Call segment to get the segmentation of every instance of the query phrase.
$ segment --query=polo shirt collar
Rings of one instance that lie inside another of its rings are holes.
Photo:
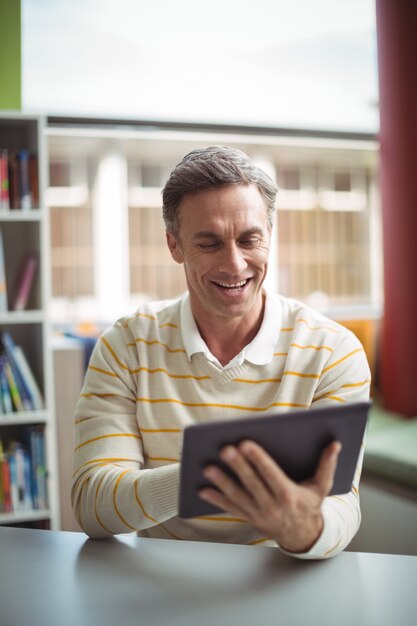
[[[245,360],[256,365],[266,365],[272,360],[275,347],[281,325],[281,304],[278,296],[270,294],[266,292],[264,316],[260,329],[255,337],[225,368],[235,365],[241,365]],[[222,367],[216,358],[210,351],[207,345],[199,333],[191,308],[189,293],[187,292],[182,298],[180,312],[180,325],[183,343],[185,349],[189,360],[195,353],[203,353],[206,358],[211,361]]]

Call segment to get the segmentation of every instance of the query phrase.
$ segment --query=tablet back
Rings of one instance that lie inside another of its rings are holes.
[[[364,435],[370,404],[365,402],[334,407],[317,408],[263,416],[249,416],[244,418],[193,425],[184,430],[181,466],[179,515],[185,518],[218,513],[219,509],[199,498],[197,490],[210,484],[202,475],[203,468],[209,464],[216,463],[231,476],[233,472],[218,459],[218,451],[227,444],[236,444],[246,439],[254,440],[259,444],[271,455],[290,478],[297,482],[301,482],[310,478],[314,475],[321,453],[327,444],[335,440],[341,441],[342,445],[331,495],[346,493],[350,491]]]

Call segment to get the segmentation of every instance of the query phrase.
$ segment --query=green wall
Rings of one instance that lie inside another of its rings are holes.
[[[0,109],[21,110],[21,0],[0,0]]]

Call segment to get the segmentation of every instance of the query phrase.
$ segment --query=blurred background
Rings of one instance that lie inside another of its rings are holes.
[[[177,2],[136,2],[76,1],[23,0],[22,5],[22,103],[25,111],[48,114],[49,186],[45,202],[51,207],[52,315],[55,322],[110,322],[145,298],[170,298],[184,290],[183,271],[171,263],[165,244],[160,212],[160,190],[171,168],[190,149],[198,145],[216,143],[238,145],[251,154],[276,179],[280,189],[278,221],[274,242],[275,266],[271,267],[270,286],[286,295],[309,300],[322,308],[344,307],[342,315],[352,315],[351,306],[366,306],[367,316],[381,310],[381,250],[376,192],[378,109],[375,14],[373,0],[298,2],[262,0],[255,7],[251,1]]]
[[[0,120],[13,113],[41,119],[41,208],[39,248],[44,294],[34,306],[46,314],[45,326],[53,331],[53,343],[31,358],[45,395],[53,403],[58,445],[50,444],[50,474],[56,461],[58,478],[52,485],[51,526],[74,527],[67,496],[72,451],[67,443],[72,434],[72,414],[90,352],[101,329],[147,300],[177,297],[186,289],[182,268],[173,263],[167,250],[161,212],[161,190],[171,169],[189,150],[202,145],[221,144],[242,148],[277,181],[279,192],[267,285],[270,290],[301,300],[350,328],[362,341],[372,369],[374,404],[365,461],[364,508],[366,520],[354,549],[417,553],[417,459],[417,400],[414,386],[416,337],[412,320],[417,310],[410,271],[417,259],[405,240],[416,225],[415,195],[392,196],[392,189],[410,190],[412,178],[393,180],[394,165],[412,162],[407,136],[416,132],[410,112],[417,99],[406,95],[417,82],[415,56],[416,9],[406,0],[257,0],[168,1],[120,0],[0,0]],[[20,325],[18,332],[30,353],[31,343]],[[37,226],[27,226],[31,243],[38,236]],[[11,215],[0,215],[12,235]],[[12,329],[18,319],[10,314],[4,319]],[[388,99],[398,96],[398,108]],[[393,136],[402,140],[393,149]]]

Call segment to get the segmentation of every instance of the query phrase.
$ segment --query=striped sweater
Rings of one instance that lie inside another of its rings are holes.
[[[259,535],[249,524],[227,514],[187,519],[177,517],[179,474],[183,430],[186,425],[212,420],[233,419],[249,413],[262,414],[272,410],[286,412],[296,409],[363,401],[369,398],[370,372],[362,346],[351,332],[299,302],[274,295],[281,310],[271,360],[263,366],[246,361],[223,370],[199,352],[189,358],[181,339],[181,300],[143,305],[133,316],[120,319],[103,333],[93,352],[75,414],[76,436],[72,498],[75,514],[81,526],[90,537],[99,538],[136,531],[140,536],[277,546],[275,542]],[[360,516],[358,487],[363,453],[362,449],[351,493],[341,496],[326,497],[322,506],[324,529],[316,544],[300,558],[324,558],[337,554],[348,544],[358,529]]]

